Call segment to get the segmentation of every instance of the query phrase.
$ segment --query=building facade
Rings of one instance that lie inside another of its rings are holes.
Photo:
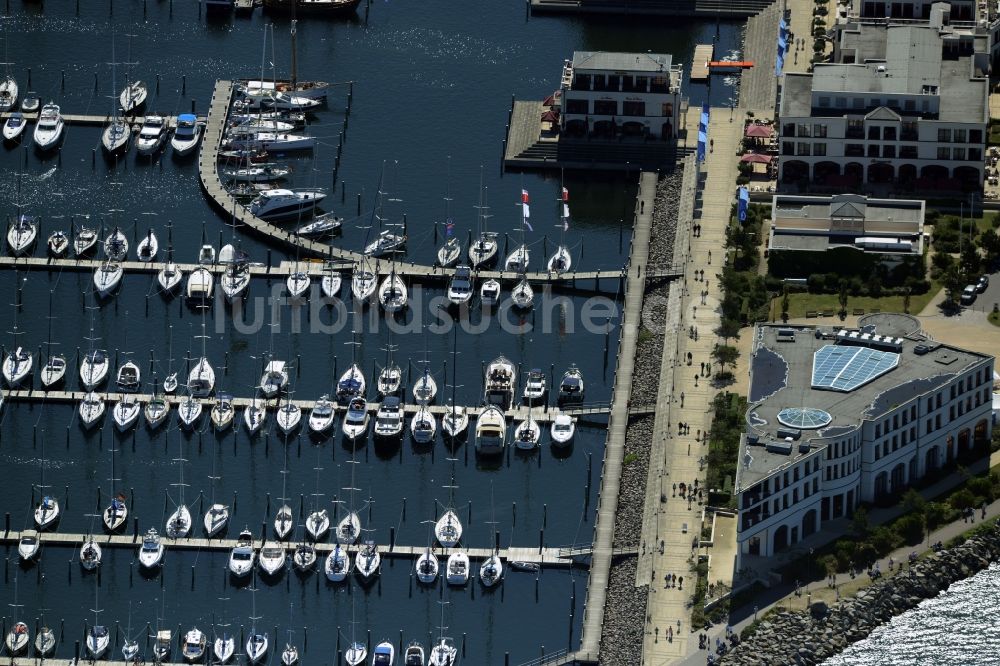
[[[672,55],[642,53],[574,52],[573,60],[564,63],[561,87],[562,110],[560,124],[563,136],[613,138],[617,136],[638,136],[666,140],[675,139],[679,121],[682,73],[681,66],[672,64]]]
[[[994,358],[940,344],[877,334],[874,330],[842,330],[764,325],[755,329],[746,432],[742,440],[735,489],[739,514],[738,542],[740,557],[773,555],[823,528],[828,521],[849,517],[859,504],[892,500],[918,480],[933,480],[947,467],[989,453]]]
[[[832,63],[817,63],[812,74],[786,73],[780,98],[780,179],[786,189],[793,186],[812,191],[864,188],[868,184],[886,185],[891,191],[972,190],[982,188],[988,119],[988,85],[989,55],[986,35],[951,28],[947,23],[947,5],[936,3],[928,23],[861,22],[841,28]]]

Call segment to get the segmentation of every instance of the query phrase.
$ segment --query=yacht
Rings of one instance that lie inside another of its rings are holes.
[[[262,547],[258,556],[258,562],[260,567],[265,574],[270,576],[274,576],[284,569],[287,561],[287,554],[284,548],[273,544],[265,543]]]
[[[188,507],[182,504],[168,517],[166,525],[166,535],[173,539],[186,537],[190,531],[192,524],[192,519]]]
[[[390,358],[386,367],[382,368],[377,378],[377,390],[380,396],[384,397],[389,396],[396,395],[401,388],[402,374],[401,368],[396,364],[392,362]]]
[[[506,434],[506,424],[503,412],[497,407],[492,405],[485,408],[480,414],[476,422],[475,441],[475,448],[477,453],[485,455],[494,455],[501,454],[504,450]]]
[[[350,511],[344,518],[340,520],[337,526],[335,536],[338,543],[344,545],[350,545],[355,543],[360,535],[361,531],[360,519],[355,511]]]
[[[322,105],[322,101],[314,98],[296,95],[291,95],[286,92],[277,91],[271,91],[262,93],[257,102],[261,106],[281,110],[305,111],[314,109]]]
[[[330,400],[328,395],[323,395],[316,402],[310,411],[309,416],[309,430],[314,433],[321,434],[330,430],[335,422],[335,414],[334,403]]]
[[[117,402],[113,409],[113,419],[119,432],[125,432],[133,426],[138,420],[141,412],[141,408],[135,396],[126,396]]]
[[[572,259],[570,254],[568,248],[563,245],[559,245],[554,254],[548,259],[547,268],[549,272],[561,273],[569,271],[572,264]]]
[[[461,438],[466,432],[469,422],[468,412],[464,406],[455,406],[450,404],[445,407],[445,412],[442,418],[442,431],[447,438],[454,440]]]
[[[36,635],[35,640],[35,649],[39,656],[44,657],[50,657],[54,652],[57,641],[55,632],[52,628],[43,626]]]
[[[497,234],[493,232],[484,232],[469,246],[468,255],[472,267],[481,267],[491,265],[496,259],[498,249]]]
[[[251,277],[248,264],[243,263],[234,263],[227,267],[220,277],[220,285],[228,302],[232,303],[246,292],[249,286]]]
[[[366,390],[366,379],[361,369],[357,363],[353,363],[341,376],[337,385],[337,395],[338,401],[342,403],[348,401],[354,397],[364,397]]]
[[[565,372],[560,383],[558,397],[559,404],[583,402],[584,392],[585,387],[582,373],[576,365],[571,365],[569,369]]]
[[[338,543],[326,558],[324,568],[326,577],[332,582],[340,582],[346,579],[351,570],[351,559],[349,553]]]
[[[120,390],[124,392],[135,392],[140,388],[141,372],[138,366],[133,361],[128,361],[121,366],[118,371],[116,377],[116,383]]]
[[[280,189],[264,190],[252,203],[249,208],[252,214],[264,220],[270,220],[310,213],[316,205],[327,196],[324,192],[317,190],[294,190]]]
[[[441,545],[447,548],[455,547],[459,542],[462,536],[463,528],[459,518],[453,510],[449,508],[438,520],[435,526],[435,537]]]
[[[422,405],[418,409],[410,421],[411,434],[415,442],[419,444],[427,444],[433,442],[437,428],[436,419],[426,406]]]
[[[330,213],[326,213],[316,217],[313,221],[301,226],[296,230],[296,234],[308,238],[321,238],[341,229],[343,223],[343,219]]]
[[[417,558],[415,565],[415,573],[418,579],[421,583],[428,584],[434,583],[437,578],[439,570],[439,562],[436,556],[432,553],[429,547]]]
[[[364,249],[365,256],[380,257],[403,251],[406,245],[407,239],[406,235],[393,233],[387,230],[383,230],[376,239],[367,245]]]
[[[171,145],[175,155],[180,156],[184,156],[192,152],[197,146],[202,134],[202,126],[198,124],[197,117],[193,114],[180,114],[177,119],[177,125],[173,136],[171,140]]]
[[[406,308],[408,301],[408,291],[406,286],[401,277],[392,271],[381,284],[378,291],[378,298],[384,310],[388,313],[392,314],[400,311]]]
[[[70,242],[66,232],[62,230],[55,230],[48,236],[47,245],[49,255],[56,258],[63,258],[68,252]]]
[[[550,430],[550,436],[554,447],[564,447],[569,445],[573,438],[575,433],[575,419],[568,415],[564,414],[560,414],[555,417],[552,423]]]
[[[158,240],[153,230],[151,228],[137,246],[137,257],[140,262],[148,263],[154,260],[159,249]]]
[[[374,542],[368,540],[356,554],[355,563],[355,568],[362,579],[368,580],[378,573],[381,560],[381,556]]]
[[[3,361],[2,368],[3,377],[9,387],[13,389],[18,387],[32,374],[34,361],[33,354],[29,351],[22,347],[17,347],[16,349],[6,354]]]
[[[487,366],[485,381],[485,401],[487,405],[497,406],[506,411],[512,407],[514,399],[514,391],[516,384],[516,370],[513,363],[501,355]]]
[[[458,586],[465,585],[468,581],[470,574],[470,561],[468,555],[460,551],[451,554],[448,559],[446,569],[446,579],[448,584]]]
[[[312,544],[308,544],[303,542],[296,546],[293,555],[292,560],[293,564],[297,570],[304,573],[312,571],[317,559],[317,553],[315,548]]]
[[[62,139],[64,131],[64,122],[59,105],[50,102],[42,107],[33,135],[34,143],[39,150],[45,151],[54,148]]]
[[[450,303],[459,306],[468,303],[474,292],[471,269],[467,266],[458,266],[449,283],[447,294]]]
[[[52,496],[44,495],[34,511],[34,518],[35,524],[39,530],[44,530],[53,525],[59,519],[60,513],[60,507],[58,501]]]
[[[21,103],[21,111],[24,113],[34,113],[40,110],[41,104],[41,100],[37,93],[30,91],[25,94]]]
[[[530,416],[514,427],[514,437],[513,442],[516,448],[523,450],[534,450],[538,445],[541,433],[540,427],[536,421]]]
[[[392,396],[387,396],[380,406],[376,415],[374,429],[374,434],[376,438],[384,439],[397,438],[401,436],[403,429],[403,413],[402,406],[398,397]]]
[[[523,399],[527,404],[531,405],[543,400],[547,393],[547,377],[541,369],[535,368],[529,371],[526,377],[523,393]]]
[[[247,640],[246,645],[246,654],[248,661],[252,664],[256,664],[262,661],[268,649],[268,638],[266,634],[253,631]]]
[[[28,123],[24,116],[21,112],[12,112],[3,125],[3,137],[5,141],[14,142],[18,140],[24,132]]]
[[[110,504],[103,510],[102,519],[107,530],[113,533],[125,525],[128,517],[128,508],[126,502],[126,497],[123,493],[112,497]]]
[[[259,163],[237,168],[224,170],[223,175],[230,180],[255,183],[258,182],[270,182],[280,180],[288,176],[290,172],[290,168],[273,163]],[[241,128],[248,127],[245,125],[240,125]],[[263,122],[277,122],[275,121],[260,121]],[[287,129],[292,129],[291,125]]]
[[[120,107],[126,114],[138,111],[145,103],[148,96],[148,89],[144,81],[139,80],[135,80],[124,87],[119,96]]]
[[[153,155],[161,149],[166,141],[169,132],[167,127],[165,118],[163,116],[150,114],[145,116],[143,123],[136,141],[136,149],[139,154],[144,155]]]
[[[7,73],[0,82],[0,112],[9,112],[16,106],[19,90],[17,82],[15,78],[9,74],[9,68],[11,63],[6,63]],[[6,54],[6,45],[5,47],[5,56]]]
[[[212,424],[216,431],[223,431],[227,429],[232,425],[235,415],[235,410],[233,406],[233,396],[229,394],[220,394],[211,410],[210,415]]]
[[[95,269],[93,280],[94,286],[99,296],[103,298],[109,296],[118,286],[121,282],[123,275],[123,271],[121,265],[110,260],[102,263],[99,267]]]
[[[326,509],[321,509],[312,512],[308,515],[305,524],[305,528],[310,537],[315,541],[318,541],[326,535],[330,527],[330,519]]]
[[[157,278],[159,284],[162,292],[166,294],[172,294],[177,288],[183,280],[183,273],[177,265],[171,261],[167,261],[158,273]]]
[[[306,271],[293,271],[286,280],[286,287],[291,297],[295,298],[300,297],[308,291],[311,284],[311,277]]]
[[[38,228],[38,223],[35,217],[22,214],[10,225],[7,235],[7,242],[11,251],[14,256],[20,256],[28,253],[33,246],[37,238]]]
[[[105,411],[105,403],[96,392],[91,391],[86,394],[79,404],[78,410],[81,421],[81,425],[86,429],[91,429],[96,425],[103,415]]]
[[[155,396],[145,405],[144,412],[147,424],[150,429],[155,429],[165,421],[168,415],[170,407],[168,403],[163,396]]]
[[[203,266],[199,266],[192,271],[188,277],[186,289],[186,296],[188,300],[195,302],[205,302],[211,299],[214,286],[214,277],[212,273]]]
[[[116,227],[109,236],[105,239],[103,248],[107,259],[111,261],[119,262],[125,260],[127,257],[129,246],[128,239],[120,229]]]
[[[429,666],[453,666],[457,660],[457,650],[449,638],[440,637],[438,644],[431,648]]]
[[[480,571],[480,580],[485,587],[492,587],[499,583],[503,575],[503,565],[502,560],[498,554],[494,553],[481,564]]]
[[[297,647],[287,643],[281,655],[281,662],[283,666],[295,666],[299,660],[299,653]]]
[[[501,292],[501,286],[499,281],[491,278],[483,282],[480,291],[481,302],[484,307],[491,307],[499,303]]]
[[[252,534],[247,530],[243,530],[238,537],[236,546],[231,551],[229,559],[228,568],[231,574],[237,578],[241,578],[250,574],[254,566],[256,555],[253,545],[253,541]]]
[[[511,294],[511,299],[515,307],[522,309],[528,309],[533,306],[534,292],[530,284],[526,278],[522,278],[513,288]]]
[[[295,82],[288,80],[277,79],[273,80],[249,80],[245,82],[246,94],[251,96],[260,95],[268,91],[275,91],[287,93],[292,93],[297,97],[313,99],[325,99],[332,84],[320,81],[299,81]]]
[[[18,552],[22,561],[26,562],[30,562],[37,556],[40,551],[41,543],[38,537],[38,533],[33,530],[24,530],[18,543]]]
[[[107,376],[109,370],[110,364],[109,358],[105,350],[92,350],[82,359],[80,370],[80,378],[83,386],[86,390],[91,391],[100,385]]]
[[[274,530],[279,539],[285,539],[290,535],[295,525],[295,520],[291,508],[286,504],[280,507],[277,512],[274,521]]]
[[[351,441],[355,441],[364,437],[367,432],[370,417],[367,408],[367,403],[363,397],[354,397],[350,402],[342,424],[342,429],[345,436]]]
[[[220,635],[217,635],[213,642],[213,653],[218,663],[223,664],[227,663],[234,655],[236,646],[234,637],[224,633]]]
[[[102,551],[101,547],[92,537],[88,537],[81,546],[79,554],[81,567],[87,571],[95,571],[101,563],[102,555]]]
[[[415,383],[413,389],[413,395],[415,402],[421,405],[425,405],[433,402],[437,394],[438,387],[433,377],[430,373],[425,361],[424,371]]]
[[[458,262],[461,256],[461,245],[457,238],[451,237],[438,249],[437,256],[437,264],[442,267],[449,267]]]
[[[86,636],[86,647],[88,652],[93,660],[97,660],[101,658],[107,650],[110,644],[110,635],[106,626],[102,625],[96,625],[91,627]]]
[[[223,504],[213,503],[205,514],[203,519],[203,523],[206,535],[210,538],[215,536],[224,530],[228,522],[230,515],[229,507]]]
[[[196,397],[206,397],[213,391],[216,377],[215,372],[211,365],[205,357],[201,357],[189,372],[187,386],[192,395]]]
[[[330,298],[336,297],[340,290],[342,283],[342,278],[340,274],[332,269],[332,265],[329,270],[324,272],[321,282],[321,289],[325,297]]]
[[[83,226],[77,228],[73,242],[73,247],[75,255],[79,257],[84,256],[90,252],[96,245],[99,238],[96,230]]]
[[[522,244],[509,254],[505,261],[504,268],[506,271],[519,273],[527,270],[530,260],[530,252],[526,245]]]
[[[266,365],[261,379],[260,386],[265,398],[272,398],[277,395],[287,384],[289,380],[289,375],[286,366],[286,362],[281,360],[270,360]]]
[[[266,419],[266,404],[258,404],[256,397],[254,398],[249,406],[244,409],[244,423],[247,430],[251,436],[257,433],[262,427]]]
[[[164,547],[158,534],[154,528],[150,528],[143,538],[139,553],[139,562],[141,567],[148,569],[155,567],[161,564],[164,553]]]
[[[415,641],[409,644],[404,654],[404,666],[426,666],[424,647]]]
[[[203,409],[202,402],[195,400],[190,394],[178,407],[178,416],[182,427],[186,430],[193,430],[201,416]]]
[[[376,290],[378,285],[377,275],[363,262],[356,266],[352,276],[352,281],[351,288],[354,299],[360,303],[365,303],[370,301]]]
[[[193,628],[185,634],[182,649],[182,655],[185,661],[191,663],[195,663],[201,661],[205,653],[207,642],[206,635],[197,628]]]
[[[287,401],[276,410],[276,422],[283,433],[287,435],[294,431],[298,426],[301,420],[302,413],[300,408],[289,400],[285,400]]]

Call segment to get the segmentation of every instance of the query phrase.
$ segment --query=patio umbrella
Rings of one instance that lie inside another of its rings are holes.
[[[755,124],[751,124],[746,127],[745,134],[746,137],[759,138],[770,138],[775,133],[771,126]]]
[[[740,161],[743,162],[765,164],[770,164],[772,160],[772,156],[755,153],[747,153],[742,156]]]

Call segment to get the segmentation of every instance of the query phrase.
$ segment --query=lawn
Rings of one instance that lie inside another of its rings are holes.
[[[791,292],[789,296],[789,317],[793,319],[806,317],[806,312],[830,310],[838,312],[840,308],[837,294],[815,294],[804,292]],[[849,315],[856,309],[863,309],[867,315],[874,309],[879,309],[883,312],[903,312],[904,296],[886,296],[878,298],[863,296],[847,298],[847,311]],[[927,293],[910,295],[910,314],[918,314],[941,288],[936,282],[932,282],[932,287]],[[772,299],[771,312],[775,320],[780,320],[782,295]]]
[[[1000,312],[991,312],[988,316],[988,321],[995,326],[1000,327]]]

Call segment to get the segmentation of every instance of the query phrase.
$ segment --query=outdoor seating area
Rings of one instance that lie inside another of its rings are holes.
[[[775,125],[772,120],[748,117],[745,123],[743,135],[740,146],[740,175],[749,179],[747,185],[750,192],[775,192],[778,169],[778,143]]]

